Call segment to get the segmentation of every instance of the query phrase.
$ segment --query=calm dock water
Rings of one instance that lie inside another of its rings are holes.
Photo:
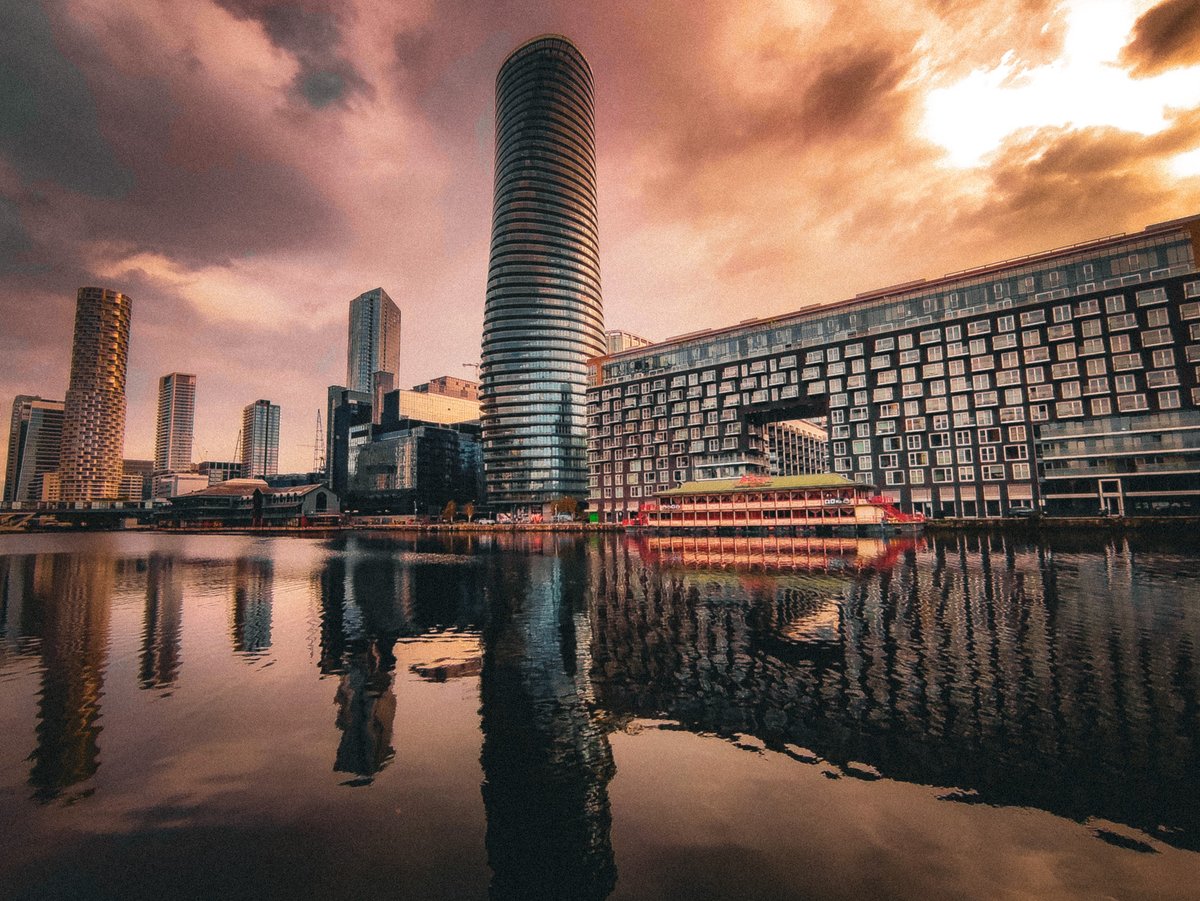
[[[115,533],[0,536],[0,885],[6,898],[289,897],[538,898],[1193,897],[1200,863],[1200,555],[1194,545],[1099,537],[1039,544],[991,535],[905,541],[532,534],[420,536],[345,534],[329,539]]]

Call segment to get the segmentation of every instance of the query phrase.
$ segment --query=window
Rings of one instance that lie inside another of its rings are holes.
[[[1159,303],[1163,303],[1167,300],[1165,288],[1160,287],[1139,291],[1135,294],[1137,306],[1145,306]]]
[[[1106,397],[1093,399],[1090,403],[1092,416],[1106,416],[1111,414],[1112,410],[1111,398]]]
[[[1119,313],[1125,311],[1125,297],[1118,295],[1105,297],[1105,309],[1108,314]]]
[[[1165,328],[1161,328],[1142,332],[1141,338],[1143,347],[1153,347],[1171,343],[1171,334],[1169,329]]]
[[[1108,323],[1109,331],[1118,331],[1136,328],[1137,324],[1136,316],[1132,313],[1109,316]]]
[[[994,463],[997,459],[997,448],[994,446],[983,446],[979,448],[979,459],[981,463]]]
[[[1030,478],[1030,464],[1026,463],[1016,463],[1011,465],[1013,481],[1028,481]]]
[[[1159,392],[1158,397],[1159,409],[1174,409],[1180,407],[1180,393],[1176,390],[1165,391]]]
[[[1152,353],[1152,367],[1159,368],[1173,367],[1175,364],[1175,357],[1173,348],[1154,350]]]
[[[1121,413],[1143,411],[1148,409],[1147,399],[1144,394],[1127,394],[1118,396],[1118,409]]]
[[[1152,389],[1176,386],[1179,384],[1179,380],[1178,375],[1175,370],[1161,370],[1147,373],[1146,378],[1147,387]]]

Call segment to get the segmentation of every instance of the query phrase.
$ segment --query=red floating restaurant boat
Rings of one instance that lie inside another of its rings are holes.
[[[659,493],[656,502],[642,504],[636,525],[653,530],[707,531],[719,532],[738,531],[776,533],[824,533],[884,534],[919,531],[924,526],[924,515],[903,513],[888,499],[877,494],[875,486],[851,481],[840,475],[827,473],[812,475],[769,477],[751,475],[735,480],[693,481]]]

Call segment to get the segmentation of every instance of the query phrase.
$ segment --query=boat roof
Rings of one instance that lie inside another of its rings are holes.
[[[873,488],[873,486],[853,481],[839,474],[831,473],[805,474],[804,475],[695,481],[685,483],[677,488],[658,492],[658,496],[663,497],[703,494],[800,489],[861,487],[866,488]]]

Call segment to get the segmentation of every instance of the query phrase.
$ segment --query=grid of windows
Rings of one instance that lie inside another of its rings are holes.
[[[959,292],[968,301],[950,309],[873,324],[868,318],[858,320],[858,335],[835,330],[850,313],[808,314],[809,331],[772,322],[712,333],[712,337],[642,349],[599,364],[589,395],[589,420],[598,439],[589,446],[596,464],[604,461],[603,437],[614,433],[604,417],[623,418],[624,403],[654,379],[672,382],[704,371],[729,383],[729,390],[715,396],[720,412],[746,424],[735,445],[722,445],[719,460],[690,443],[673,467],[677,482],[702,478],[720,463],[723,475],[757,471],[763,448],[761,420],[788,411],[794,416],[829,414],[832,470],[890,488],[903,508],[966,515],[1002,515],[1011,505],[1028,506],[1037,499],[1035,446],[1040,424],[1127,412],[1165,410],[1197,405],[1200,383],[1200,305],[1188,300],[1200,296],[1189,236],[1147,247],[1138,235],[1120,249],[1104,247],[1092,254],[1097,277],[1083,285],[1064,268],[1056,296],[1016,292],[1004,298],[1009,310]],[[1119,258],[1127,261],[1135,244],[1144,270],[1127,269],[1110,277]],[[648,458],[662,451],[653,444],[642,443],[635,452]],[[661,401],[672,414],[677,403],[663,388]]]

